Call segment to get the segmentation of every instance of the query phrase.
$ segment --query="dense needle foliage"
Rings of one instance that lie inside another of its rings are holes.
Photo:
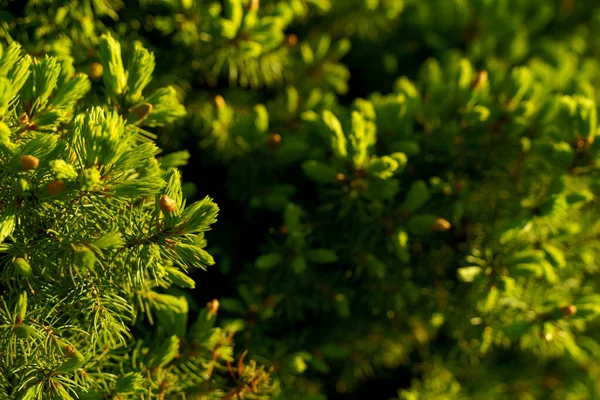
[[[600,260],[598,106],[600,78],[600,6],[593,0],[91,0],[3,2],[0,23],[0,399],[259,399],[310,400],[374,398],[408,400],[449,399],[593,399],[600,396]]]

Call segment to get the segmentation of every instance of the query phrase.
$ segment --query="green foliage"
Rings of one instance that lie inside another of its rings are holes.
[[[61,63],[54,57],[34,58],[22,54],[15,41],[2,52],[0,80],[5,84],[2,119],[3,145],[0,151],[0,178],[2,217],[0,224],[0,253],[2,294],[0,298],[0,370],[3,398],[27,399],[95,399],[140,396],[147,398],[185,398],[186,393],[209,399],[223,398],[223,394],[248,392],[261,399],[274,390],[269,371],[252,363],[239,371],[245,380],[232,384],[218,374],[233,359],[232,329],[214,327],[216,304],[200,312],[191,331],[187,328],[188,300],[169,293],[171,284],[192,288],[195,282],[186,273],[189,269],[213,264],[212,258],[205,250],[204,234],[216,220],[218,208],[209,198],[186,206],[181,193],[181,179],[178,170],[158,164],[156,145],[139,136],[137,129],[124,119],[120,109],[112,105],[89,107],[83,98],[91,88],[85,74],[60,82]],[[123,71],[115,41],[108,37],[101,39],[107,67],[115,80],[105,79],[106,90],[139,93],[149,78],[138,63],[153,57],[140,46],[135,51],[146,54],[129,65],[129,82],[117,78]],[[173,110],[153,116],[154,126],[169,123],[182,107],[178,102]],[[164,206],[165,198],[176,204],[176,210]]]
[[[0,33],[8,42],[0,55],[0,283],[5,290],[0,307],[0,396],[23,398],[155,398],[323,400],[338,392],[365,398],[363,382],[389,376],[398,399],[591,399],[600,396],[600,335],[598,185],[598,100],[600,43],[597,39],[600,8],[593,0],[387,0],[225,0],[143,0],[131,2],[70,0],[60,5],[35,0],[1,14]],[[190,277],[193,268],[213,269],[208,282]],[[179,167],[198,193],[195,203],[182,184]],[[219,209],[207,194],[218,199],[224,214],[211,234]],[[206,300],[219,295],[200,311],[192,297]],[[162,156],[153,139],[160,138],[160,144],[173,153]],[[21,41],[30,55],[24,55],[14,40]]]

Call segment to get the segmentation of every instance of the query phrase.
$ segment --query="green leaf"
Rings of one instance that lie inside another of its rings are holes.
[[[478,266],[467,266],[469,267],[464,267],[460,268],[457,270],[458,278],[460,281],[465,282],[473,282],[475,278],[483,272],[482,268]]]
[[[159,192],[164,187],[166,183],[163,179],[156,177],[144,177],[146,178],[137,179],[129,182],[119,183],[112,185],[111,190],[116,196],[136,198],[141,197],[151,196]]]
[[[288,367],[293,374],[301,374],[308,369],[308,365],[306,362],[311,360],[312,356],[308,353],[300,353],[294,354],[289,357],[287,364]]]
[[[510,270],[512,275],[519,277],[535,277],[539,278],[544,274],[544,270],[541,264],[525,263],[517,264],[511,265]]]
[[[73,181],[78,178],[78,174],[74,167],[63,160],[54,160],[50,161],[50,167],[53,173],[55,178],[58,179],[68,181]]]
[[[430,197],[430,193],[429,189],[427,185],[424,181],[420,180],[412,184],[406,196],[406,198],[403,204],[404,208],[411,213],[415,212],[425,204],[426,204]]]
[[[91,84],[87,76],[82,74],[77,74],[77,75],[60,86],[54,97],[50,102],[50,106],[55,109],[69,109],[73,107],[76,102],[84,97],[91,88]]]
[[[325,184],[328,183],[335,183],[337,180],[338,171],[334,168],[324,163],[317,161],[305,161],[302,165],[305,174],[310,178],[316,182]]]
[[[325,124],[333,135],[331,138],[331,144],[334,154],[338,157],[344,159],[347,155],[347,141],[343,131],[342,126],[340,122],[334,114],[331,111],[325,110],[322,115],[322,119]]]
[[[399,168],[399,163],[393,158],[389,156],[384,156],[372,159],[367,165],[365,171],[371,176],[376,177],[380,179],[386,179],[391,178],[394,174]]]
[[[78,369],[83,365],[85,361],[85,357],[76,349],[72,345],[67,345],[63,347],[63,351],[65,355],[68,359],[59,366],[58,370],[62,372],[70,372],[74,371]]]
[[[21,101],[29,101],[33,103],[33,110],[40,110],[44,109],[49,98],[57,85],[61,67],[56,58],[54,57],[45,56],[42,60],[35,60],[31,65],[31,73],[21,91]]]
[[[338,258],[335,251],[328,249],[313,249],[306,252],[305,256],[307,260],[316,263],[323,264],[337,262]]]
[[[183,272],[177,268],[173,267],[164,267],[167,273],[170,280],[176,285],[183,288],[195,288],[195,281]]]
[[[146,382],[144,378],[140,373],[134,372],[129,372],[124,375],[118,379],[115,385],[115,392],[122,395],[126,395],[141,394],[146,391]]]
[[[158,348],[152,351],[148,365],[151,368],[161,368],[165,366],[175,359],[179,352],[179,339],[175,334],[162,343]]]
[[[351,314],[350,307],[350,303],[348,297],[343,294],[339,293],[335,295],[335,304],[336,310],[339,316],[343,318],[349,318]]]
[[[292,203],[287,203],[284,212],[284,217],[283,215],[284,222],[289,232],[299,232],[301,229],[301,218],[303,213],[299,206]]]
[[[300,274],[304,272],[306,270],[307,266],[306,258],[302,256],[295,256],[290,263],[290,266],[292,269],[296,274]]]
[[[0,215],[0,243],[3,243],[6,238],[7,237],[12,234],[15,228],[16,224],[16,217],[13,208],[7,207]]]
[[[205,268],[208,266],[214,265],[214,259],[210,254],[200,247],[196,245],[178,243],[175,247],[176,254],[184,260],[184,262],[193,267],[200,268]]]
[[[155,313],[157,321],[156,326],[165,334],[171,335],[184,336],[187,328],[187,319],[189,308],[186,298],[182,296],[177,297],[172,295],[155,293],[151,293],[152,304],[155,309]]]
[[[508,325],[506,325],[503,329],[504,334],[509,338],[513,340],[518,340],[532,327],[532,323],[528,321],[523,322],[519,322]]]
[[[433,231],[433,226],[438,218],[434,215],[430,214],[423,214],[419,215],[414,215],[409,218],[407,222],[407,227],[409,232],[418,235],[422,235],[430,233]]]
[[[207,197],[202,200],[194,203],[186,208],[182,214],[182,218],[184,219],[185,232],[196,233],[203,232],[209,230],[211,225],[217,221],[217,216],[219,212],[219,207],[215,204],[211,198]]]
[[[36,332],[34,328],[28,325],[24,324],[20,324],[15,327],[15,333],[18,338],[27,340],[31,338],[31,336],[35,334]]]
[[[538,263],[542,262],[545,258],[544,252],[540,250],[531,249],[527,249],[518,252],[506,257],[505,261],[506,265],[511,266],[511,265],[527,263]]]
[[[13,41],[4,49],[0,48],[3,51],[0,51],[1,56],[0,59],[0,76],[6,76],[19,60],[21,57],[21,45],[15,41]]]
[[[352,160],[355,167],[359,169],[364,167],[368,160],[369,151],[375,140],[375,130],[373,124],[367,121],[363,114],[357,111],[353,111],[351,115],[352,125],[352,129],[349,136],[349,139],[352,150]],[[380,160],[380,162],[384,164],[383,171],[392,170],[392,173],[396,170],[398,166],[394,159]],[[372,173],[383,173],[382,167],[375,167]]]
[[[256,268],[261,269],[270,269],[280,264],[283,260],[283,256],[278,253],[269,253],[271,254],[266,254],[259,257],[255,262]]]
[[[99,53],[99,57],[104,69],[102,76],[103,81],[108,93],[112,96],[119,96],[124,93],[127,87],[127,76],[124,67],[121,54],[121,46],[118,41],[114,39],[111,35],[103,34],[100,38]]]
[[[31,266],[29,262],[23,258],[17,258],[13,261],[12,265],[16,269],[14,270],[22,276],[27,278],[31,278],[33,275]]]
[[[186,111],[179,98],[178,98],[176,90],[172,87],[165,87],[157,90],[151,95],[145,99],[147,103],[152,104],[152,109],[150,113],[144,120],[144,125],[151,127],[163,126],[169,124],[186,115]]]
[[[17,321],[23,321],[25,318],[27,311],[27,294],[26,292],[22,292],[19,296],[17,303],[15,312],[17,317]]]
[[[190,155],[189,151],[184,150],[172,153],[171,153],[163,157],[160,161],[162,169],[167,170],[173,168],[181,167],[187,165]]]
[[[140,42],[136,41],[134,45],[133,53],[129,61],[127,79],[129,90],[129,95],[133,103],[138,102],[142,97],[142,92],[146,86],[150,83],[155,66],[155,59],[154,54],[145,49]]]
[[[119,248],[123,246],[125,242],[120,232],[116,231],[112,231],[105,234],[94,240],[92,243],[96,248],[101,249],[110,249]]]

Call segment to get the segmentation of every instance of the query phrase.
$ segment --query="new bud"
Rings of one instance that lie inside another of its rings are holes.
[[[451,224],[446,220],[444,218],[438,217],[432,225],[431,224],[431,229],[436,232],[442,232],[447,231],[451,229]]]
[[[89,77],[95,80],[99,80],[102,77],[103,73],[103,65],[97,62],[95,62],[89,65]]]
[[[268,143],[271,145],[278,145],[282,142],[282,138],[280,134],[276,133],[274,133],[270,135],[268,139]]]
[[[295,47],[298,41],[298,39],[297,35],[293,34],[288,34],[286,38],[286,42],[289,47]]]
[[[472,84],[472,87],[476,90],[480,89],[487,84],[488,80],[488,75],[487,71],[483,70],[477,73],[475,78]]]
[[[14,265],[16,271],[21,275],[29,279],[32,275],[32,271],[31,266],[28,261],[23,258],[16,258],[13,262],[13,267]]]
[[[34,156],[30,155],[24,155],[20,156],[20,162],[21,168],[23,171],[27,171],[32,170],[37,168],[39,164],[39,159]]]
[[[17,324],[21,324],[25,318],[27,311],[27,296],[26,292],[24,292],[19,295],[19,298],[17,304]]]
[[[134,115],[140,119],[144,119],[145,118],[149,115],[153,108],[152,104],[148,103],[143,103],[130,110]]]
[[[48,191],[49,194],[53,196],[59,196],[66,188],[66,183],[62,180],[58,179],[60,180],[55,180],[49,183],[47,187]]]
[[[210,315],[216,315],[219,308],[219,301],[216,299],[214,299],[207,303],[207,310]]]
[[[564,316],[568,318],[569,317],[571,317],[575,315],[577,311],[577,309],[575,305],[569,304],[569,305],[562,307],[561,310]]]
[[[226,105],[226,103],[224,99],[221,95],[216,95],[215,98],[215,103],[217,108],[220,109],[224,108]]]
[[[170,213],[174,212],[177,206],[176,201],[170,197],[166,195],[164,195],[160,198],[159,202],[159,206],[162,212],[166,214],[170,214]]]

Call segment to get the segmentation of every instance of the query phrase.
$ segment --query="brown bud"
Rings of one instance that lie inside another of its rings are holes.
[[[287,235],[289,231],[288,227],[286,226],[288,225],[282,224],[279,229],[282,234]]]
[[[297,35],[291,33],[287,35],[286,40],[286,44],[290,47],[295,47],[298,41],[298,39]]]
[[[75,356],[76,354],[76,349],[71,345],[66,345],[63,350],[64,355],[69,358],[71,358]]]
[[[561,310],[564,316],[567,317],[571,317],[575,315],[577,311],[577,309],[575,305],[569,304],[569,305],[562,307]]]
[[[560,8],[563,14],[569,14],[573,10],[575,6],[576,0],[561,0]]]
[[[575,141],[574,145],[577,150],[587,150],[590,148],[593,143],[593,138],[584,138],[578,137]]]
[[[39,159],[34,156],[30,155],[24,155],[20,156],[20,164],[23,171],[27,171],[30,170],[35,169],[38,167],[39,163]]]
[[[278,145],[282,142],[282,138],[280,134],[276,133],[274,133],[270,135],[268,139],[269,144],[274,145]]]
[[[226,105],[226,103],[224,99],[221,95],[217,95],[216,97],[215,95],[215,103],[217,108],[220,109],[225,107]]]
[[[258,11],[260,4],[260,0],[250,0],[249,6],[249,10],[252,11]]]
[[[162,195],[159,201],[159,206],[162,212],[166,214],[169,214],[176,210],[177,205],[175,200],[170,197],[166,195]]]
[[[149,115],[152,110],[153,106],[149,103],[143,103],[129,110],[140,119],[144,119],[145,118]]]
[[[338,182],[342,182],[346,180],[346,178],[345,174],[344,174],[340,172],[336,174],[336,178]]]
[[[18,121],[20,125],[24,125],[29,124],[29,118],[27,114],[25,113],[24,113],[19,117]]]
[[[560,379],[556,376],[547,376],[544,380],[544,385],[547,387],[551,389],[554,389],[558,387],[561,383]]]
[[[47,187],[48,191],[49,194],[53,196],[59,196],[66,188],[66,183],[62,180],[55,180],[51,182],[50,182]]]
[[[444,218],[438,217],[435,222],[431,225],[431,229],[436,232],[440,232],[447,231],[451,229],[451,224],[446,220]]]
[[[215,315],[216,315],[219,308],[219,301],[216,299],[214,299],[207,303],[207,309],[209,314],[214,316]]]
[[[103,73],[103,65],[97,62],[95,62],[89,65],[89,77],[95,80],[99,80],[102,77]]]
[[[472,83],[472,85],[473,89],[477,90],[483,87],[488,81],[488,75],[487,71],[483,70],[477,73],[475,78]]]
[[[277,299],[274,295],[270,295],[265,299],[264,304],[267,307],[271,308],[276,304],[277,300]]]

